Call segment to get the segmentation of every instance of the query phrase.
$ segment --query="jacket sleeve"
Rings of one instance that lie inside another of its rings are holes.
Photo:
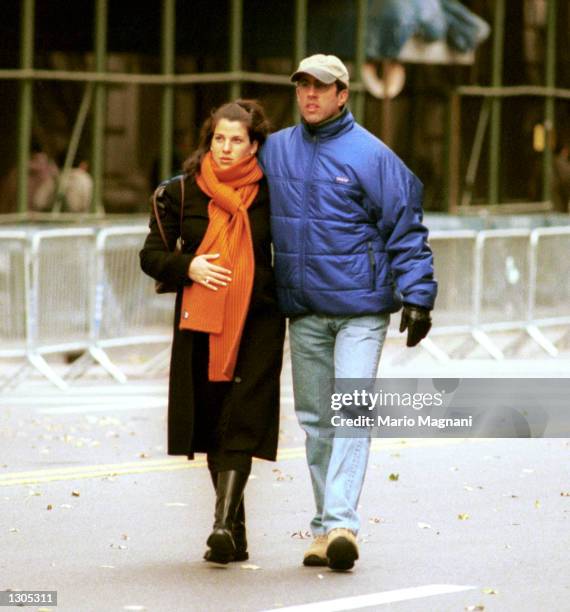
[[[434,278],[433,259],[432,252],[428,242],[428,230],[423,224],[422,198],[423,187],[420,181],[393,152],[385,148],[378,157],[379,180],[375,184],[376,188],[373,202],[377,213],[377,225],[385,246],[391,270],[399,293],[403,302],[432,310],[437,292],[437,284]]]
[[[181,286],[193,283],[188,276],[189,266],[195,254],[184,251],[184,245],[181,252],[175,249],[177,241],[180,236],[180,197],[178,193],[178,180],[172,182],[159,186],[157,196],[157,206],[162,226],[168,242],[168,247],[164,244],[153,209],[151,209],[149,226],[151,231],[147,236],[143,247],[139,254],[141,267],[144,272],[156,280]]]

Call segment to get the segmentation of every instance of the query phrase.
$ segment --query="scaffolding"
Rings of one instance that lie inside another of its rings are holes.
[[[31,142],[34,83],[41,80],[84,83],[84,93],[69,143],[63,172],[68,170],[77,150],[80,136],[90,111],[91,133],[91,172],[94,183],[92,212],[103,212],[103,156],[105,133],[105,109],[107,88],[114,84],[134,84],[161,87],[160,128],[160,173],[163,178],[171,174],[174,130],[174,95],[176,87],[202,84],[223,83],[228,85],[228,96],[233,99],[239,97],[244,83],[290,86],[289,75],[244,71],[242,63],[244,0],[228,0],[229,71],[182,74],[175,72],[176,0],[162,0],[160,74],[141,74],[109,72],[107,64],[108,0],[94,0],[93,71],[47,70],[34,68],[34,19],[36,0],[21,0],[20,25],[20,52],[19,69],[0,69],[0,80],[16,80],[19,85],[17,156],[17,211],[26,213],[28,190],[27,178]],[[545,140],[542,163],[543,183],[542,201],[534,209],[547,210],[551,197],[552,148],[550,144],[555,127],[555,104],[557,99],[570,99],[570,90],[556,88],[556,26],[557,0],[547,0],[546,65],[544,87],[503,87],[503,58],[506,0],[497,0],[494,4],[492,68],[491,87],[460,86],[450,90],[445,181],[448,212],[457,213],[470,208],[470,196],[483,146],[485,133],[488,129],[488,206],[494,208],[500,203],[502,102],[506,96],[536,96],[544,99],[544,126]],[[351,89],[354,93],[352,108],[357,120],[363,122],[365,95],[361,71],[366,58],[365,47],[368,1],[354,0],[357,6],[355,35],[354,74]],[[461,141],[461,108],[464,97],[481,97],[483,101],[465,181],[461,178],[460,151],[464,145]],[[296,64],[306,55],[308,0],[294,0],[294,40],[293,59]]]

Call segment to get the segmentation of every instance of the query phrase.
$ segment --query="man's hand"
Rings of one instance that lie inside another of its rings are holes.
[[[422,339],[426,337],[432,325],[430,313],[428,310],[414,305],[404,305],[399,330],[402,334],[407,328],[408,332],[406,346],[411,347],[416,346]]]

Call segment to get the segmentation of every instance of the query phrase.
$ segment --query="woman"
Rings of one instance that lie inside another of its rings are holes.
[[[155,216],[151,216],[150,231],[140,255],[142,269],[154,279],[178,286],[170,374],[168,422],[168,454],[194,457],[194,452],[205,452],[216,493],[214,528],[207,541],[206,560],[221,563],[248,560],[243,493],[251,468],[252,457],[276,460],[279,418],[279,385],[285,325],[277,306],[271,259],[268,190],[255,154],[268,135],[268,122],[260,105],[253,101],[239,100],[220,106],[202,126],[198,148],[184,164],[184,198],[182,214],[180,177],[164,182],[157,191],[158,213],[170,250],[165,247]],[[179,236],[181,240],[181,251],[173,251]]]

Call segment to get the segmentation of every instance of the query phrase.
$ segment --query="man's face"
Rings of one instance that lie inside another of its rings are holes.
[[[296,82],[296,90],[297,100],[300,112],[305,121],[310,124],[316,124],[326,120],[336,115],[340,112],[340,108],[345,104],[348,98],[348,90],[344,89],[338,92],[335,82],[329,85],[323,83],[312,76],[304,73]]]

